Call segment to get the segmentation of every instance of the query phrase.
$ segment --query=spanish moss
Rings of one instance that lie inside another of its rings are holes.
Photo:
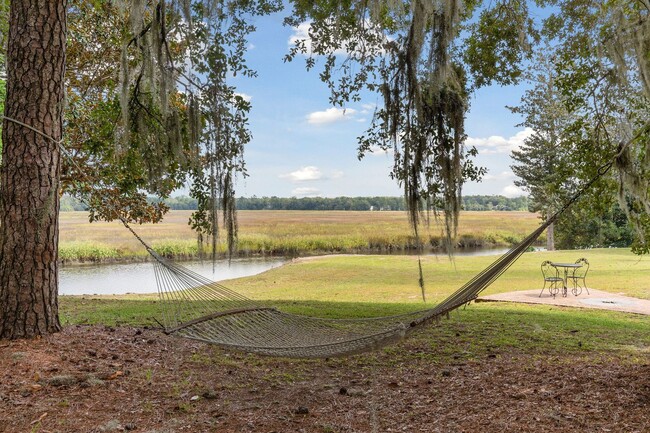
[[[624,140],[619,147],[616,163],[619,173],[619,201],[635,231],[637,242],[632,249],[642,253],[650,252],[650,187],[650,124],[648,107],[650,103],[650,26],[650,1],[640,0],[629,5],[625,2],[615,4],[607,17],[612,27],[611,33],[606,40],[606,55],[613,63],[617,72],[616,77],[619,85],[627,88],[632,96],[630,101],[636,101],[635,105],[642,108],[637,110],[631,109],[631,113],[639,112],[639,115],[627,120],[631,124]]]
[[[448,252],[452,247],[452,241],[456,234],[463,178],[464,143],[465,136],[464,127],[465,115],[468,108],[466,82],[462,68],[451,60],[452,43],[458,33],[461,1],[451,0],[439,3],[416,1],[412,3],[412,17],[407,37],[397,43],[391,43],[387,58],[382,67],[382,85],[383,107],[377,112],[373,128],[379,129],[376,136],[384,136],[394,152],[394,165],[392,176],[402,185],[407,204],[411,224],[417,237],[422,211],[443,210]],[[369,147],[362,140],[361,147]]]
[[[364,88],[379,93],[381,102],[375,112],[371,126],[359,139],[359,159],[378,148],[395,155],[390,175],[401,187],[407,204],[409,219],[418,243],[420,224],[429,217],[430,210],[437,218],[440,210],[444,215],[446,242],[450,254],[458,223],[462,185],[468,179],[479,180],[484,171],[474,166],[470,158],[476,154],[474,149],[465,149],[465,116],[468,109],[468,83],[455,44],[460,33],[464,2],[458,0],[397,2],[393,0],[375,0],[370,2],[344,3],[296,5],[293,18],[286,21],[293,27],[310,21],[309,43],[297,40],[286,60],[292,60],[299,52],[307,56],[307,67],[311,68],[315,63],[313,55],[325,56],[321,77],[330,87],[332,105],[345,106],[360,99],[360,93]],[[343,50],[347,55],[344,60],[340,55]]]
[[[235,184],[237,176],[246,174],[243,159],[244,145],[250,141],[247,114],[251,105],[236,95],[235,88],[228,83],[229,76],[238,74],[251,77],[256,73],[246,65],[244,54],[248,45],[247,36],[256,29],[250,22],[250,17],[279,10],[281,3],[275,0],[237,1],[207,1],[194,3],[189,0],[148,2],[141,0],[124,0],[121,11],[128,16],[129,30],[126,34],[121,58],[120,101],[123,126],[117,129],[118,148],[129,149],[137,148],[143,156],[150,190],[160,189],[161,184],[180,186],[186,181],[180,173],[189,173],[190,193],[199,202],[199,210],[192,215],[190,225],[196,230],[201,252],[205,241],[210,242],[212,257],[216,257],[219,234],[219,211],[225,228],[228,254],[232,254],[236,246]]]

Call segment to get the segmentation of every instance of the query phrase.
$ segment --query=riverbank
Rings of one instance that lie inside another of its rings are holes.
[[[457,257],[452,261],[434,256],[421,257],[425,284],[426,303],[422,302],[417,262],[417,258],[409,256],[332,256],[295,260],[257,275],[221,282],[227,287],[249,298],[279,306],[286,311],[299,314],[349,318],[398,314],[425,308],[442,300],[495,260],[493,256]],[[592,288],[642,299],[650,300],[647,277],[650,273],[650,258],[636,256],[626,249],[592,249],[594,250],[539,252],[525,253],[481,295],[490,295],[520,290],[541,290],[542,280],[539,266],[542,261],[574,262],[578,257],[587,257],[591,265],[587,278],[587,285]],[[155,325],[149,318],[158,316],[157,295],[153,289],[149,295],[61,296],[62,321],[67,324],[86,323],[134,323]]]
[[[412,253],[418,251],[418,243],[413,236],[405,212],[310,211],[240,211],[239,216],[239,238],[237,255],[241,257],[264,256],[280,256],[291,257],[328,254],[395,254]],[[148,260],[148,254],[135,238],[119,223],[89,222],[86,212],[62,212],[60,224],[60,259],[65,264],[85,262],[124,262]],[[460,251],[473,248],[507,247],[517,243],[535,229],[540,224],[537,215],[526,212],[462,212],[456,246]],[[199,257],[199,249],[195,234],[186,223],[192,211],[171,211],[160,224],[134,226],[140,236],[164,257],[185,260]],[[420,244],[424,253],[443,252],[444,238],[441,225],[432,220],[430,228],[422,230]],[[218,251],[220,256],[225,256],[225,245],[219,242]],[[203,254],[209,255],[208,247],[204,246]]]

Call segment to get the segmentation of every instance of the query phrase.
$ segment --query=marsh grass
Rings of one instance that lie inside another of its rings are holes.
[[[163,257],[181,259],[185,259],[197,257],[199,249],[198,242],[194,239],[179,239],[175,240],[169,239],[163,240],[154,240],[151,244],[152,248]]]
[[[405,212],[304,211],[240,211],[239,255],[278,255],[293,256],[328,253],[390,253],[415,251],[419,245],[413,236]],[[108,259],[137,259],[146,257],[146,253],[137,240],[120,223],[89,223],[86,212],[62,212],[61,217],[61,258],[65,261],[100,261]],[[458,247],[508,246],[516,243],[531,232],[539,223],[537,216],[527,212],[461,212]],[[137,232],[160,253],[171,258],[195,258],[199,252],[195,235],[187,224],[191,211],[171,211],[160,224],[134,226]],[[421,230],[423,248],[428,251],[440,249],[443,243],[442,227],[433,221],[429,227]],[[217,250],[221,254],[225,254],[225,245],[220,243]]]
[[[61,244],[59,248],[59,259],[65,262],[72,261],[91,261],[95,262],[99,261],[103,261],[120,257],[122,253],[118,248],[106,244],[96,243],[89,241],[73,241]]]

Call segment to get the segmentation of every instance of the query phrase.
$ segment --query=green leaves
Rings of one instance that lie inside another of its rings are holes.
[[[546,64],[542,75],[533,66],[531,78],[536,86],[522,98],[522,105],[514,110],[525,115],[524,125],[532,127],[538,133],[514,157],[521,165],[512,168],[523,180],[520,186],[528,186],[539,209],[548,205],[552,190],[565,196],[577,186],[594,178],[602,165],[616,159],[619,180],[609,177],[598,183],[575,208],[560,220],[558,230],[560,242],[566,234],[566,247],[590,244],[579,237],[576,222],[584,221],[584,227],[592,227],[583,238],[601,239],[604,232],[624,232],[623,228],[609,230],[613,198],[618,194],[620,207],[634,228],[637,252],[647,252],[648,224],[644,214],[650,211],[650,163],[645,157],[648,151],[647,128],[649,95],[638,78],[649,68],[638,57],[638,47],[650,42],[650,32],[644,33],[643,28],[647,26],[648,10],[641,10],[637,1],[611,0],[601,4],[583,0],[561,0],[553,3],[561,10],[545,19],[542,33],[551,45],[541,46],[538,64]],[[554,152],[562,156],[556,161],[542,158],[545,152],[550,155]],[[545,169],[546,176],[536,168],[536,164]],[[556,143],[545,151],[545,144]]]
[[[432,207],[446,210],[450,239],[459,205],[461,187],[466,180],[479,180],[485,171],[472,163],[477,150],[464,148],[464,121],[470,90],[492,84],[509,85],[523,78],[523,63],[530,59],[532,49],[542,36],[559,47],[550,58],[551,49],[542,46],[552,79],[550,99],[544,99],[548,89],[535,87],[516,111],[526,115],[526,123],[535,129],[526,158],[555,166],[549,178],[536,168],[531,179],[548,185],[532,193],[558,200],[581,180],[590,177],[601,162],[614,156],[619,142],[627,142],[648,118],[648,65],[647,48],[650,44],[648,12],[633,0],[611,0],[602,4],[584,0],[538,0],[535,5],[556,7],[538,32],[529,10],[529,2],[521,0],[431,2],[422,0],[408,2],[332,0],[295,0],[285,24],[295,26],[309,22],[309,40],[297,40],[284,61],[304,55],[307,70],[320,65],[320,78],[330,88],[330,103],[340,107],[359,100],[365,92],[378,92],[383,100],[368,131],[358,139],[360,157],[375,147],[394,151],[394,165],[390,175],[400,184],[409,203],[413,225],[417,226],[420,211]],[[73,0],[70,13],[68,137],[80,165],[106,191],[120,191],[130,198],[126,206],[135,207],[142,189],[163,197],[190,178],[194,183],[191,192],[203,206],[191,222],[201,234],[214,239],[218,230],[216,209],[221,209],[228,231],[237,229],[232,197],[235,177],[246,175],[242,149],[251,139],[247,121],[250,105],[229,82],[231,76],[256,76],[245,60],[248,35],[255,30],[251,18],[282,9],[280,0],[232,0],[224,2],[140,2],[141,11],[133,14],[111,2]],[[621,168],[626,193],[647,206],[648,140],[638,139],[631,144],[634,163]],[[71,188],[87,192],[87,181],[80,182],[68,166]],[[555,156],[532,154],[543,149],[543,142],[555,149]]]
[[[394,151],[394,164],[390,175],[403,187],[413,227],[417,231],[421,211],[432,208],[445,210],[449,242],[454,233],[460,204],[460,189],[465,179],[478,179],[484,171],[474,166],[469,159],[475,155],[475,151],[466,152],[463,146],[465,113],[468,106],[467,82],[464,69],[454,47],[462,17],[460,1],[452,0],[437,5],[419,0],[407,3],[326,1],[309,2],[295,1],[293,18],[285,22],[294,26],[309,21],[309,41],[298,41],[286,58],[291,61],[297,54],[305,54],[307,70],[315,66],[314,56],[323,56],[324,62],[320,77],[330,88],[330,102],[334,105],[344,106],[351,101],[359,101],[363,91],[379,92],[384,103],[375,113],[371,128],[359,138],[359,159],[376,147]]]
[[[463,54],[463,59],[472,75],[475,87],[479,88],[493,84],[508,85],[518,83],[522,73],[522,61],[531,57],[531,43],[537,40],[538,36],[533,26],[533,22],[528,16],[528,7],[526,1],[500,1],[493,6],[482,10],[477,21],[466,26],[469,35],[464,42],[465,50]]]
[[[229,241],[234,246],[236,227],[233,184],[236,175],[245,175],[243,156],[244,145],[252,139],[248,127],[249,102],[229,83],[230,77],[240,75],[253,78],[256,74],[246,63],[247,36],[255,30],[251,17],[276,11],[282,6],[279,0],[234,0],[223,2],[127,2],[118,6],[111,2],[88,2],[73,0],[70,11],[68,86],[69,106],[67,117],[69,145],[76,155],[75,163],[64,167],[66,188],[73,194],[86,197],[92,218],[110,220],[118,217],[137,222],[157,222],[167,210],[164,205],[147,203],[144,191],[163,199],[190,180],[195,184],[189,189],[201,206],[190,222],[203,240],[211,239],[215,246],[218,232],[218,209],[223,214]]]

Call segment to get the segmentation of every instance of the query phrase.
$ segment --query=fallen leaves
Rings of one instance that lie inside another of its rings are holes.
[[[105,380],[114,380],[118,378],[123,375],[123,372],[121,371],[116,371],[105,378],[107,379]]]
[[[650,359],[612,354],[577,357],[573,355],[500,353],[497,358],[455,361],[450,357],[432,359],[436,348],[424,349],[416,356],[399,358],[384,352],[344,359],[293,361],[239,354],[145,330],[139,334],[132,328],[81,327],[68,327],[62,333],[28,344],[0,349],[0,432],[13,433],[29,431],[37,424],[40,432],[51,431],[64,432],[97,431],[113,422],[127,430],[137,427],[137,431],[296,431],[369,432],[373,431],[438,432],[498,432],[541,431],[548,432],[621,431],[650,431]],[[408,341],[399,348],[404,353],[409,353]],[[268,381],[270,373],[281,380]]]

